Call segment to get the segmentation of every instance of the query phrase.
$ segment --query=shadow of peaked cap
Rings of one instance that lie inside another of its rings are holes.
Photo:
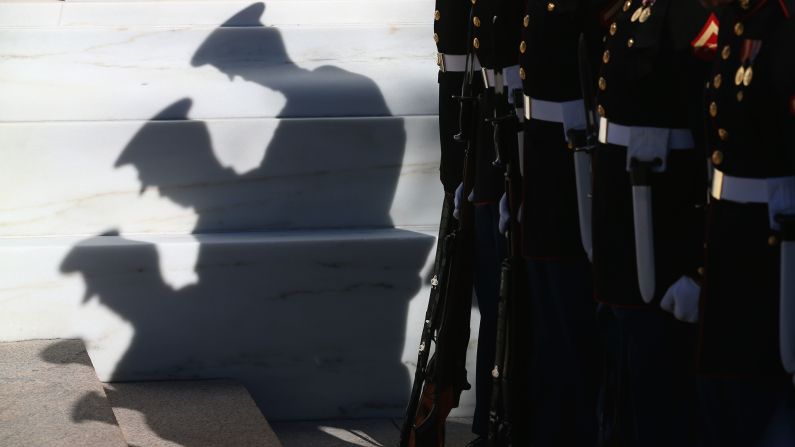
[[[222,70],[228,67],[242,65],[269,65],[284,62],[288,60],[281,36],[277,29],[266,26],[260,21],[265,9],[264,3],[254,3],[237,13],[212,32],[208,36],[195,52],[191,60],[192,66],[196,67],[208,64],[213,65]]]
[[[170,136],[167,129],[157,126],[158,122],[188,120],[188,114],[192,106],[192,100],[188,98],[184,98],[173,103],[154,116],[149,121],[133,138],[125,147],[113,166],[117,168],[128,164],[135,165],[144,161],[148,161],[159,152],[163,152],[164,147],[168,146]]]

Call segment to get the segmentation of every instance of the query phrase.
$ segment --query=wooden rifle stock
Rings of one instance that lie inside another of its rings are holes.
[[[445,438],[445,422],[451,410],[458,406],[461,391],[471,388],[467,381],[465,365],[469,338],[469,326],[472,306],[474,214],[473,205],[465,198],[474,185],[475,158],[474,153],[475,143],[472,137],[475,115],[474,98],[462,93],[462,126],[473,126],[468,129],[462,128],[461,139],[466,142],[463,178],[463,195],[456,227],[452,218],[453,200],[451,193],[445,196],[435,263],[435,272],[430,299],[425,319],[412,392],[401,431],[400,447],[443,447]],[[435,349],[432,357],[428,360],[432,343]]]

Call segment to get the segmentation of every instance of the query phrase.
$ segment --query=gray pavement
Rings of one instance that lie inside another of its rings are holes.
[[[281,441],[284,447],[348,447],[352,446],[371,447],[383,446],[388,447],[396,447],[399,441],[399,430],[402,420],[396,419],[365,419],[359,420],[299,421],[295,422],[272,422],[271,425]],[[450,447],[463,447],[475,437],[470,431],[471,425],[471,418],[448,418],[446,445]]]

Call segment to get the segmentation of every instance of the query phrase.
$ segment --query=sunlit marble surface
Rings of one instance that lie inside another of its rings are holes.
[[[84,338],[101,380],[155,380],[173,378],[236,378],[245,384],[269,418],[399,417],[407,396],[425,307],[441,199],[432,13],[426,1],[282,0],[266,3],[264,13],[228,19],[253,3],[233,1],[72,2],[0,4],[0,302],[0,340],[70,337]],[[466,393],[459,414],[471,412],[473,393]],[[470,358],[478,342],[473,334]]]

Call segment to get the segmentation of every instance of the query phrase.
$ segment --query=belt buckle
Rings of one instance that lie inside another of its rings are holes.
[[[441,72],[446,72],[446,69],[444,59],[444,54],[442,53],[437,53],[437,64]]]
[[[711,192],[712,197],[717,200],[721,200],[724,179],[724,175],[719,169],[713,169],[713,178]]]

